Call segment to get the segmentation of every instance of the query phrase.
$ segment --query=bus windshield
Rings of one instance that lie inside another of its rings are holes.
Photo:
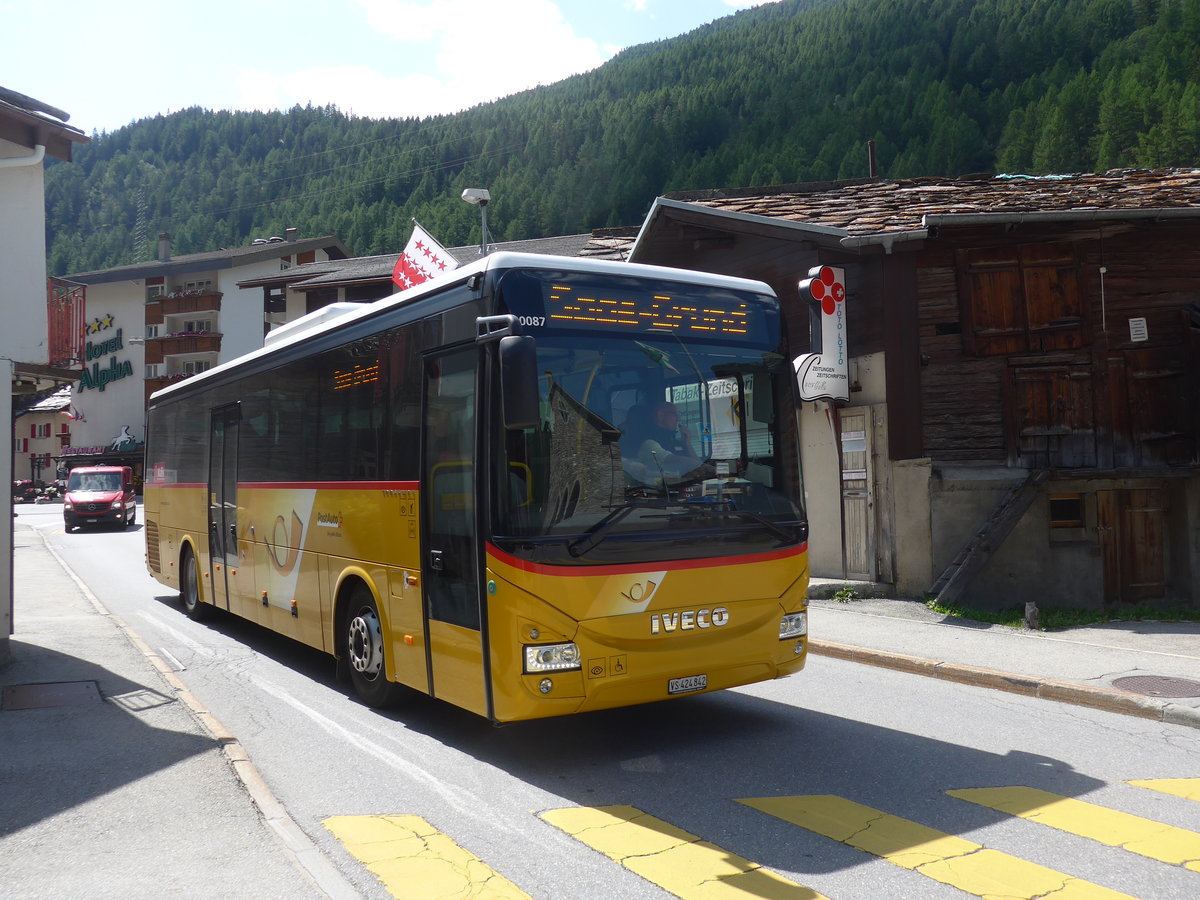
[[[778,314],[772,298],[733,298],[751,311],[745,328],[677,330],[600,325],[575,319],[539,321],[534,288],[522,280],[519,292],[506,283],[508,305],[537,339],[541,427],[500,433],[493,496],[493,540],[503,551],[532,562],[559,565],[607,565],[762,553],[797,545],[806,539],[791,390],[791,367],[779,350]],[[728,291],[715,299],[702,296],[706,289],[688,285],[687,297],[670,296],[671,309],[716,309],[729,307]],[[592,284],[589,296],[622,296]],[[587,310],[586,301],[570,313]]]

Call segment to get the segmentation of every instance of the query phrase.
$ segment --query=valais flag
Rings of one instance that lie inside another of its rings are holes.
[[[402,290],[412,287],[457,267],[458,263],[454,259],[443,247],[430,237],[414,219],[413,232],[404,251],[397,261],[393,270],[393,282]]]

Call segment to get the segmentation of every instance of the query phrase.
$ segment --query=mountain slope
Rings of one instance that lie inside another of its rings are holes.
[[[465,186],[488,186],[493,196],[488,223],[496,239],[510,240],[639,223],[653,197],[668,191],[867,176],[866,143],[874,139],[881,173],[895,177],[993,171],[1047,172],[1196,164],[1200,157],[1200,0],[786,0],[742,12],[676,38],[628,49],[595,71],[452,115],[426,119],[373,120],[346,116],[334,108],[299,108],[277,113],[234,113],[191,109],[139,121],[81,147],[74,162],[47,169],[48,268],[59,274],[150,258],[158,231],[169,231],[180,254],[238,244],[294,226],[303,234],[336,233],[361,256],[402,248],[414,216],[446,245],[477,241],[478,215],[457,198]]]

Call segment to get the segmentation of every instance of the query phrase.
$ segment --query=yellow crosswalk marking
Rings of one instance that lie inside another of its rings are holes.
[[[855,847],[981,898],[1052,898],[1056,900],[1131,900],[1129,896],[974,843],[836,796],[819,795],[741,799],[737,801],[783,820]]]
[[[1179,778],[1175,779],[1159,779],[1128,781],[1130,785],[1146,788],[1179,797],[1200,802],[1200,778]]]
[[[961,799],[1116,847],[1159,861],[1177,865],[1200,872],[1200,833],[1194,832],[1130,814],[1033,788],[1015,787],[951,790],[947,794]]]
[[[542,819],[644,878],[685,900],[719,900],[741,898],[762,898],[766,900],[825,900],[819,893],[786,879],[631,806],[566,808],[546,811],[540,814]]]
[[[334,816],[322,822],[368,870],[375,874],[394,897],[410,900],[454,900],[532,900],[528,895],[420,817],[412,815],[378,816]]]

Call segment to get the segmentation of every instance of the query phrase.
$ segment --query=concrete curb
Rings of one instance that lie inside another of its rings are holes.
[[[362,896],[291,817],[275,796],[251,761],[237,738],[214,716],[206,709],[179,678],[168,662],[150,648],[137,632],[124,621],[110,612],[54,549],[40,530],[32,529],[39,537],[45,550],[59,565],[98,613],[112,622],[160,675],[190,712],[199,725],[221,748],[237,779],[279,841],[283,849],[312,881],[315,887],[334,900],[357,900]]]
[[[809,638],[808,649],[813,654],[986,688],[1127,715],[1200,729],[1200,708],[1140,696],[1107,688],[1051,680],[884,651],[818,640]]]

